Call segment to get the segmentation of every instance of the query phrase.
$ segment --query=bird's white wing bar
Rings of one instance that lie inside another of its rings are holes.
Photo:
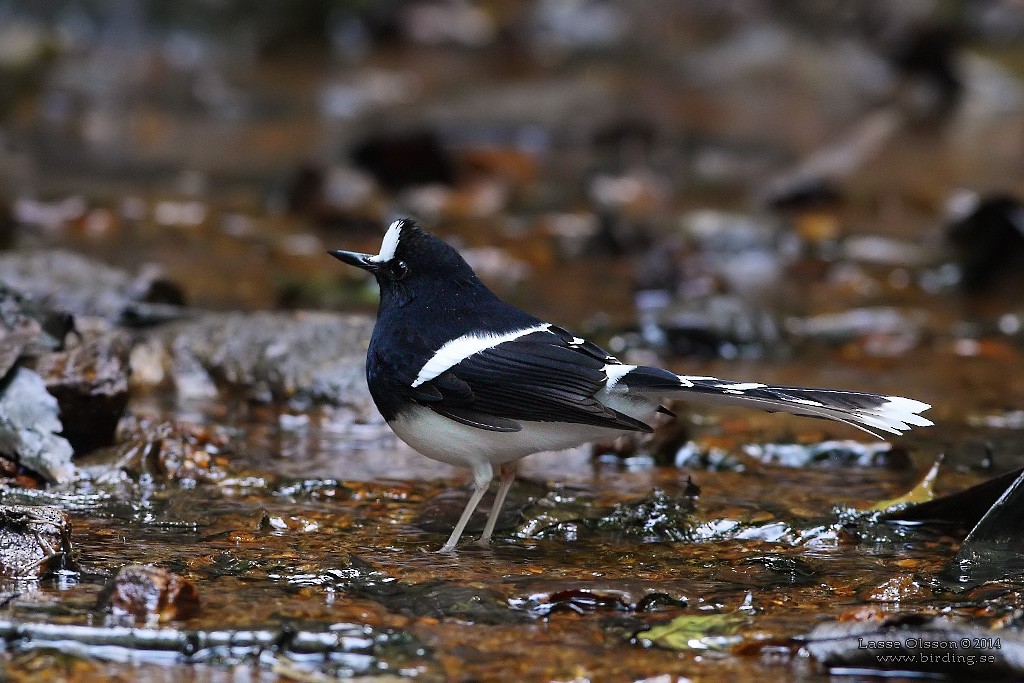
[[[714,381],[718,381],[717,378],[709,376],[697,376],[677,375],[677,377],[682,386],[689,387],[695,386],[694,382]]]
[[[502,334],[470,333],[457,338],[446,343],[423,365],[411,386],[415,388],[437,377],[472,355],[476,354],[503,343],[515,340],[529,334],[548,330],[551,324],[541,324],[531,327],[517,330]]]
[[[403,220],[396,220],[390,225],[383,238],[380,251],[376,256],[372,256],[367,260],[377,263],[385,263],[394,258],[398,246]]]
[[[625,375],[637,368],[637,365],[610,364],[606,364],[603,369],[608,379],[605,386],[606,389],[612,389],[619,381]]]
[[[726,392],[732,393],[748,391],[755,389],[764,388],[769,386],[761,383],[747,382],[749,383],[722,383],[716,386]]]

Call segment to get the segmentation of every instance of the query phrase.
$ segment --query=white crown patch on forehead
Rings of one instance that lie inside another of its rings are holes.
[[[395,256],[404,222],[403,220],[396,220],[390,225],[383,238],[380,252],[376,255],[371,257],[369,260],[374,262],[383,263],[391,260]]]

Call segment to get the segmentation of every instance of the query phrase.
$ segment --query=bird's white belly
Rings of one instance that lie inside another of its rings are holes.
[[[418,452],[432,459],[456,466],[473,468],[474,464],[487,461],[493,465],[514,461],[536,452],[561,450],[598,440],[612,439],[628,431],[617,429],[580,424],[521,421],[522,430],[515,432],[499,432],[468,426],[440,415],[423,406],[417,406],[389,423],[396,435]],[[644,405],[638,418],[648,417],[653,410]]]

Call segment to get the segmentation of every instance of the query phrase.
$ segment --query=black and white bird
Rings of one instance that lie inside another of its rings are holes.
[[[648,432],[664,398],[706,401],[836,420],[867,431],[899,434],[911,427],[933,424],[918,414],[931,406],[908,398],[838,390],[785,387],[676,374],[654,367],[623,364],[600,347],[502,301],[482,283],[456,249],[420,229],[413,220],[392,222],[376,255],[336,250],[328,253],[375,276],[380,288],[379,312],[367,353],[367,381],[372,398],[390,427],[407,444],[429,458],[472,470],[475,489],[442,552],[453,550],[498,469],[501,480],[479,543],[488,543],[506,495],[514,479],[518,461],[531,453],[563,449],[632,432]]]

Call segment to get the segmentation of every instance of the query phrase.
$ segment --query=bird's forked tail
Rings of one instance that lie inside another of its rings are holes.
[[[735,382],[712,377],[677,375],[655,367],[623,365],[617,373],[609,367],[610,388],[615,387],[631,393],[658,395],[663,397],[740,406],[834,420],[856,427],[882,439],[878,431],[900,435],[914,426],[929,426],[934,423],[918,414],[930,408],[929,404],[908,398],[853,391],[776,386],[753,382]]]

